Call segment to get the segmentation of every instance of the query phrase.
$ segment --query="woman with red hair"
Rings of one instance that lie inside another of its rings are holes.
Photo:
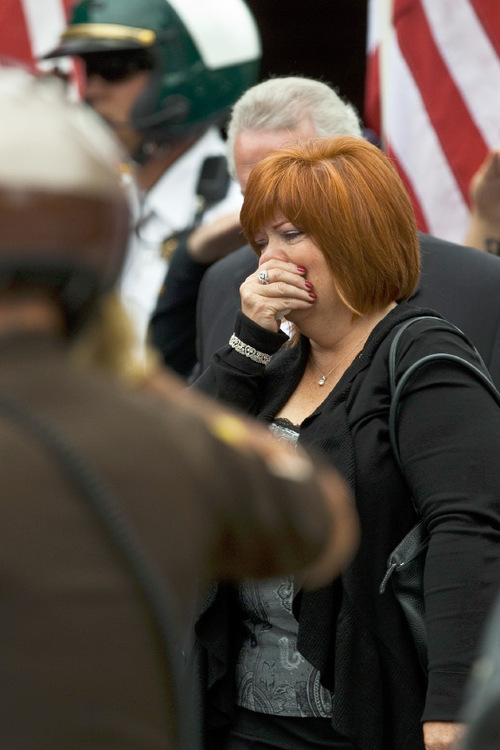
[[[361,545],[355,559],[333,585],[317,591],[302,591],[299,579],[256,583],[249,581],[236,591],[219,584],[197,625],[198,643],[206,658],[207,746],[235,750],[251,748],[335,748],[341,750],[451,750],[462,730],[459,718],[463,687],[473,660],[480,631],[500,580],[500,475],[496,468],[500,447],[500,413],[489,391],[465,368],[442,358],[419,370],[406,387],[397,421],[402,471],[391,449],[388,421],[391,394],[387,363],[392,340],[407,321],[431,314],[407,303],[419,281],[419,246],[411,202],[389,158],[371,144],[349,136],[313,140],[274,152],[257,165],[250,175],[241,216],[243,231],[259,256],[259,269],[240,286],[242,306],[228,347],[220,350],[195,386],[269,423],[271,430],[284,439],[295,440],[323,452],[348,481],[354,491],[361,524]],[[407,623],[391,588],[379,593],[389,554],[421,517],[430,537],[424,579],[429,671],[422,670]],[[396,380],[421,357],[444,352],[484,367],[470,343],[439,316],[414,321],[399,340]]]

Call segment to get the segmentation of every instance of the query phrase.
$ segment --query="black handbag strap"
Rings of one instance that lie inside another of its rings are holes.
[[[397,427],[397,419],[402,393],[409,380],[418,370],[436,361],[448,361],[466,369],[472,374],[485,386],[500,407],[500,394],[495,386],[479,353],[464,333],[457,327],[443,319],[432,316],[418,316],[407,321],[400,327],[391,344],[388,363],[391,398],[389,417],[389,434],[391,447],[401,473],[404,475],[399,452]],[[464,339],[475,352],[484,370],[459,356],[443,352],[430,354],[421,358],[411,365],[401,376],[396,384],[397,352],[398,344],[405,330],[416,322],[422,320],[432,320],[440,322],[442,326],[436,326],[437,330],[452,331]]]

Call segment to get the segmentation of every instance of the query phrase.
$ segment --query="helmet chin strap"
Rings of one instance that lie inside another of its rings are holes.
[[[188,116],[191,107],[189,100],[180,95],[170,95],[164,101],[161,109],[148,115],[138,116],[134,116],[131,124],[135,129],[140,131],[154,127],[163,125],[170,122],[182,126]]]
[[[190,107],[188,100],[184,97],[178,96],[170,96],[165,102],[162,109],[149,115],[134,117],[132,119],[123,121],[106,119],[106,121],[112,126],[117,129],[122,128],[132,128],[139,132],[149,128],[162,125],[169,122],[172,122],[181,126],[183,121],[188,115]]]

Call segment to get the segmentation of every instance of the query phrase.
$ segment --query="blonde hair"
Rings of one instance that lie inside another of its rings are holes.
[[[136,337],[132,324],[123,306],[116,293],[110,292],[101,298],[94,313],[80,333],[75,339],[71,351],[73,361],[85,368],[96,369],[107,373],[133,386],[143,386],[160,367],[158,354],[147,348],[145,359],[140,361],[135,352]]]

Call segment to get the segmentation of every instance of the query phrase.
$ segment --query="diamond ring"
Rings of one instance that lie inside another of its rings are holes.
[[[258,273],[257,277],[258,281],[262,284],[269,284],[269,279],[267,270],[263,269]]]

